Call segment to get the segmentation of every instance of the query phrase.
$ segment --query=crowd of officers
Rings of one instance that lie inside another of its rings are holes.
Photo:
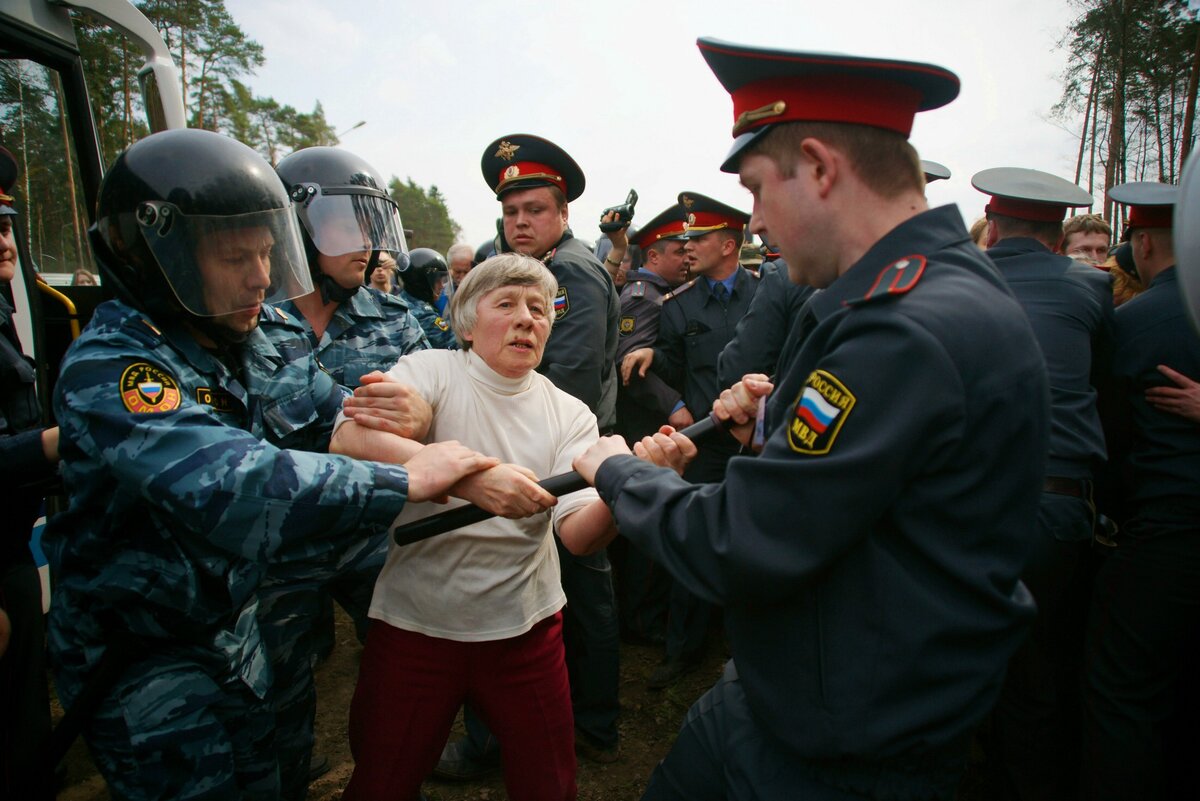
[[[584,171],[556,144],[524,133],[499,137],[483,151],[482,175],[501,205],[500,231],[491,248],[539,258],[557,281],[552,332],[538,371],[593,412],[599,439],[574,465],[610,507],[621,536],[613,557],[557,550],[567,602],[563,632],[578,753],[603,762],[619,759],[618,646],[621,639],[664,647],[649,687],[662,690],[700,663],[714,618],[722,618],[732,656],[721,679],[689,712],[673,748],[652,775],[646,798],[953,798],[972,748],[983,753],[984,798],[1162,798],[1195,795],[1193,706],[1200,589],[1200,344],[1177,289],[1171,232],[1174,187],[1127,183],[1110,191],[1130,212],[1118,247],[1099,216],[1067,214],[1093,200],[1072,183],[1031,169],[985,169],[971,181],[988,198],[984,218],[970,233],[955,207],[927,209],[923,185],[950,173],[917,157],[907,138],[915,114],[953,101],[959,80],[935,65],[753,48],[701,39],[701,52],[735,103],[734,145],[721,169],[738,174],[755,201],[752,215],[691,190],[646,223],[613,231],[602,261],[569,228],[568,204],[584,192]],[[28,413],[33,383],[5,307],[4,450],[26,489],[58,468],[69,508],[50,520],[44,540],[55,584],[47,636],[35,627],[26,557],[6,555],[4,602],[14,633],[4,657],[3,781],[48,795],[36,747],[47,731],[39,638],[48,636],[57,692],[67,710],[80,704],[83,734],[115,797],[304,798],[313,765],[314,665],[330,595],[345,607],[364,638],[372,587],[390,545],[389,528],[406,502],[440,497],[478,466],[463,448],[431,445],[402,467],[327,454],[336,414],[370,407],[405,437],[428,421],[428,403],[381,374],[408,352],[453,344],[453,323],[437,305],[486,253],[409,251],[394,206],[374,168],[343,150],[311,147],[271,168],[241,144],[199,130],[154,134],[126,151],[104,179],[92,241],[105,285],[114,292],[64,359],[54,401],[58,428],[41,429]],[[435,776],[474,779],[504,758],[468,702],[466,739],[447,745]],[[712,415],[721,426],[695,442],[677,432]],[[12,215],[13,170],[0,173],[0,210]],[[743,265],[748,231],[764,242],[757,259]],[[602,220],[629,225],[627,210]]]

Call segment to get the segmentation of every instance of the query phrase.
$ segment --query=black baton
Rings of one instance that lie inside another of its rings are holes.
[[[493,513],[474,505],[468,505],[427,517],[397,528],[393,533],[395,544],[402,546],[417,542],[494,517]],[[556,497],[583,489],[590,485],[575,470],[550,477],[538,482],[541,487]],[[711,413],[707,417],[679,431],[694,442],[705,438],[716,431],[725,431],[724,424]]]

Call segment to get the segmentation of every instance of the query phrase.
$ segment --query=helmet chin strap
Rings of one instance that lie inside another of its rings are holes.
[[[340,304],[349,300],[359,290],[358,286],[348,289],[343,287],[327,275],[323,273],[317,277],[317,282],[323,302],[327,304],[333,303]]]
[[[216,323],[216,318],[195,316],[197,315],[187,314],[189,325],[213,341],[220,347],[238,346],[245,342],[253,329],[249,331],[236,331],[226,326]]]
[[[346,302],[357,293],[359,286],[348,289],[342,286],[318,268],[314,268],[314,280],[320,291],[323,303],[328,304],[332,303],[339,304]],[[379,251],[372,251],[364,275],[369,276],[379,262]]]

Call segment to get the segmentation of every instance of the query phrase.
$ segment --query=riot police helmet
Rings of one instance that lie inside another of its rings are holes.
[[[310,269],[326,300],[340,302],[356,292],[364,277],[376,264],[379,250],[392,253],[400,270],[405,269],[408,249],[398,208],[377,171],[361,157],[339,148],[320,146],[297,150],[280,161],[276,170],[293,202],[301,225]],[[364,262],[363,274],[339,284],[324,273],[319,265],[319,256],[336,257],[352,253],[370,253],[369,262]]]
[[[242,333],[256,325],[259,307],[312,292],[299,232],[289,197],[268,163],[254,150],[227,136],[196,128],[157,132],[137,142],[120,154],[102,181],[97,206],[97,218],[89,233],[104,281],[123,301],[152,315],[184,314],[200,322],[236,315],[245,319]]]
[[[433,304],[441,293],[441,289],[448,275],[448,265],[441,254],[431,248],[415,248],[409,254],[409,265],[403,276],[404,288],[407,293],[420,300]]]

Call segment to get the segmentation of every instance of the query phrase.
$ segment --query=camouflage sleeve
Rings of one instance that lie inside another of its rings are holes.
[[[367,525],[387,525],[405,505],[408,474],[402,467],[356,461],[341,457],[280,449],[240,429],[224,424],[197,402],[193,388],[179,386],[173,364],[164,363],[160,349],[152,353],[111,341],[92,341],[68,358],[56,388],[55,411],[61,427],[63,457],[69,463],[98,465],[120,493],[138,497],[180,528],[228,552],[254,561],[269,558],[284,543],[345,533]],[[133,370],[155,377],[167,397],[157,406],[165,411],[145,411],[122,385]],[[315,403],[302,393],[284,400],[290,404]]]
[[[383,293],[371,288],[367,288],[367,293],[378,304],[386,319],[392,346],[399,350],[399,356],[417,351],[429,349],[431,345],[415,308],[401,296]]]

